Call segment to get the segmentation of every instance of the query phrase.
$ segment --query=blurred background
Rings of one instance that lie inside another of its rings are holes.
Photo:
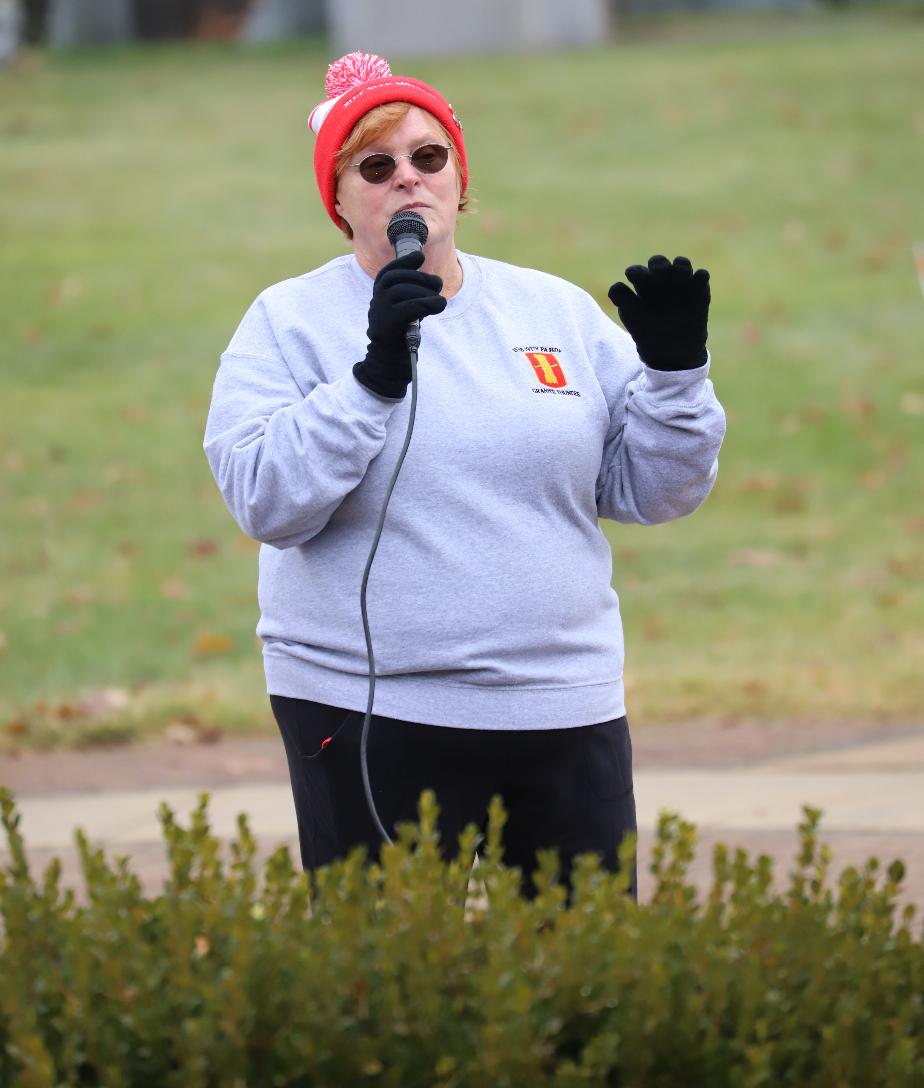
[[[626,626],[629,714],[635,728],[671,721],[920,722],[924,682],[924,0],[890,4],[701,0],[511,0],[510,4],[358,0],[0,0],[0,511],[0,750],[88,744],[185,731],[193,737],[271,728],[255,631],[257,546],[235,528],[200,448],[217,358],[258,291],[346,251],[316,194],[306,116],[322,96],[326,64],[352,48],[384,52],[395,70],[437,85],[464,121],[476,208],[459,226],[461,248],[559,274],[587,288],[609,312],[607,286],[652,253],[686,254],[713,274],[712,374],[730,421],[715,493],[693,517],[650,529],[606,524]]]

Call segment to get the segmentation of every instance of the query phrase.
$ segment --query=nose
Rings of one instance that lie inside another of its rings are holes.
[[[397,160],[393,178],[396,184],[400,186],[407,186],[419,184],[420,177],[419,173],[411,163],[409,158],[402,158]]]

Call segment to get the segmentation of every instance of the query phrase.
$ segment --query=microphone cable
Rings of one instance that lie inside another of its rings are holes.
[[[366,563],[361,584],[360,603],[368,659],[369,687],[367,706],[362,728],[360,747],[360,760],[363,784],[367,805],[373,821],[384,842],[390,845],[393,841],[382,823],[375,805],[369,776],[367,751],[376,680],[375,662],[367,611],[366,593],[369,575],[382,533],[389,502],[407,453],[413,432],[417,405],[417,357],[420,338],[419,327],[416,331],[416,344],[409,329],[408,346],[411,370],[411,400],[408,423],[403,447],[398,458],[386,491],[372,545]]]

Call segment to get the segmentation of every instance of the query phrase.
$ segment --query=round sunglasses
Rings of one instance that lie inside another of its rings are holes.
[[[362,178],[369,183],[378,184],[387,181],[393,174],[399,161],[407,159],[416,170],[425,174],[436,174],[446,166],[451,145],[441,145],[434,143],[427,143],[417,148],[408,155],[393,156],[386,153],[374,153],[366,156],[360,162],[350,164],[353,168],[358,169]]]

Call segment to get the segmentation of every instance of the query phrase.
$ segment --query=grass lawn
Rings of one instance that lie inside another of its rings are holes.
[[[637,725],[671,719],[921,719],[924,694],[924,300],[914,269],[913,243],[924,244],[924,19],[851,16],[669,23],[671,31],[580,54],[417,62],[406,69],[443,89],[463,117],[478,209],[459,230],[462,248],[564,275],[600,298],[625,267],[656,252],[685,253],[711,270],[713,376],[730,421],[717,489],[695,516],[656,529],[606,525],[624,611],[630,719]],[[268,726],[256,636],[256,546],[241,535],[221,502],[200,446],[216,360],[251,299],[267,284],[316,266],[345,248],[317,199],[305,118],[320,95],[327,54],[321,42],[260,50],[185,46],[28,57],[0,75],[0,307],[4,346],[0,408],[0,746],[78,743],[156,731],[178,721],[199,729]]]

